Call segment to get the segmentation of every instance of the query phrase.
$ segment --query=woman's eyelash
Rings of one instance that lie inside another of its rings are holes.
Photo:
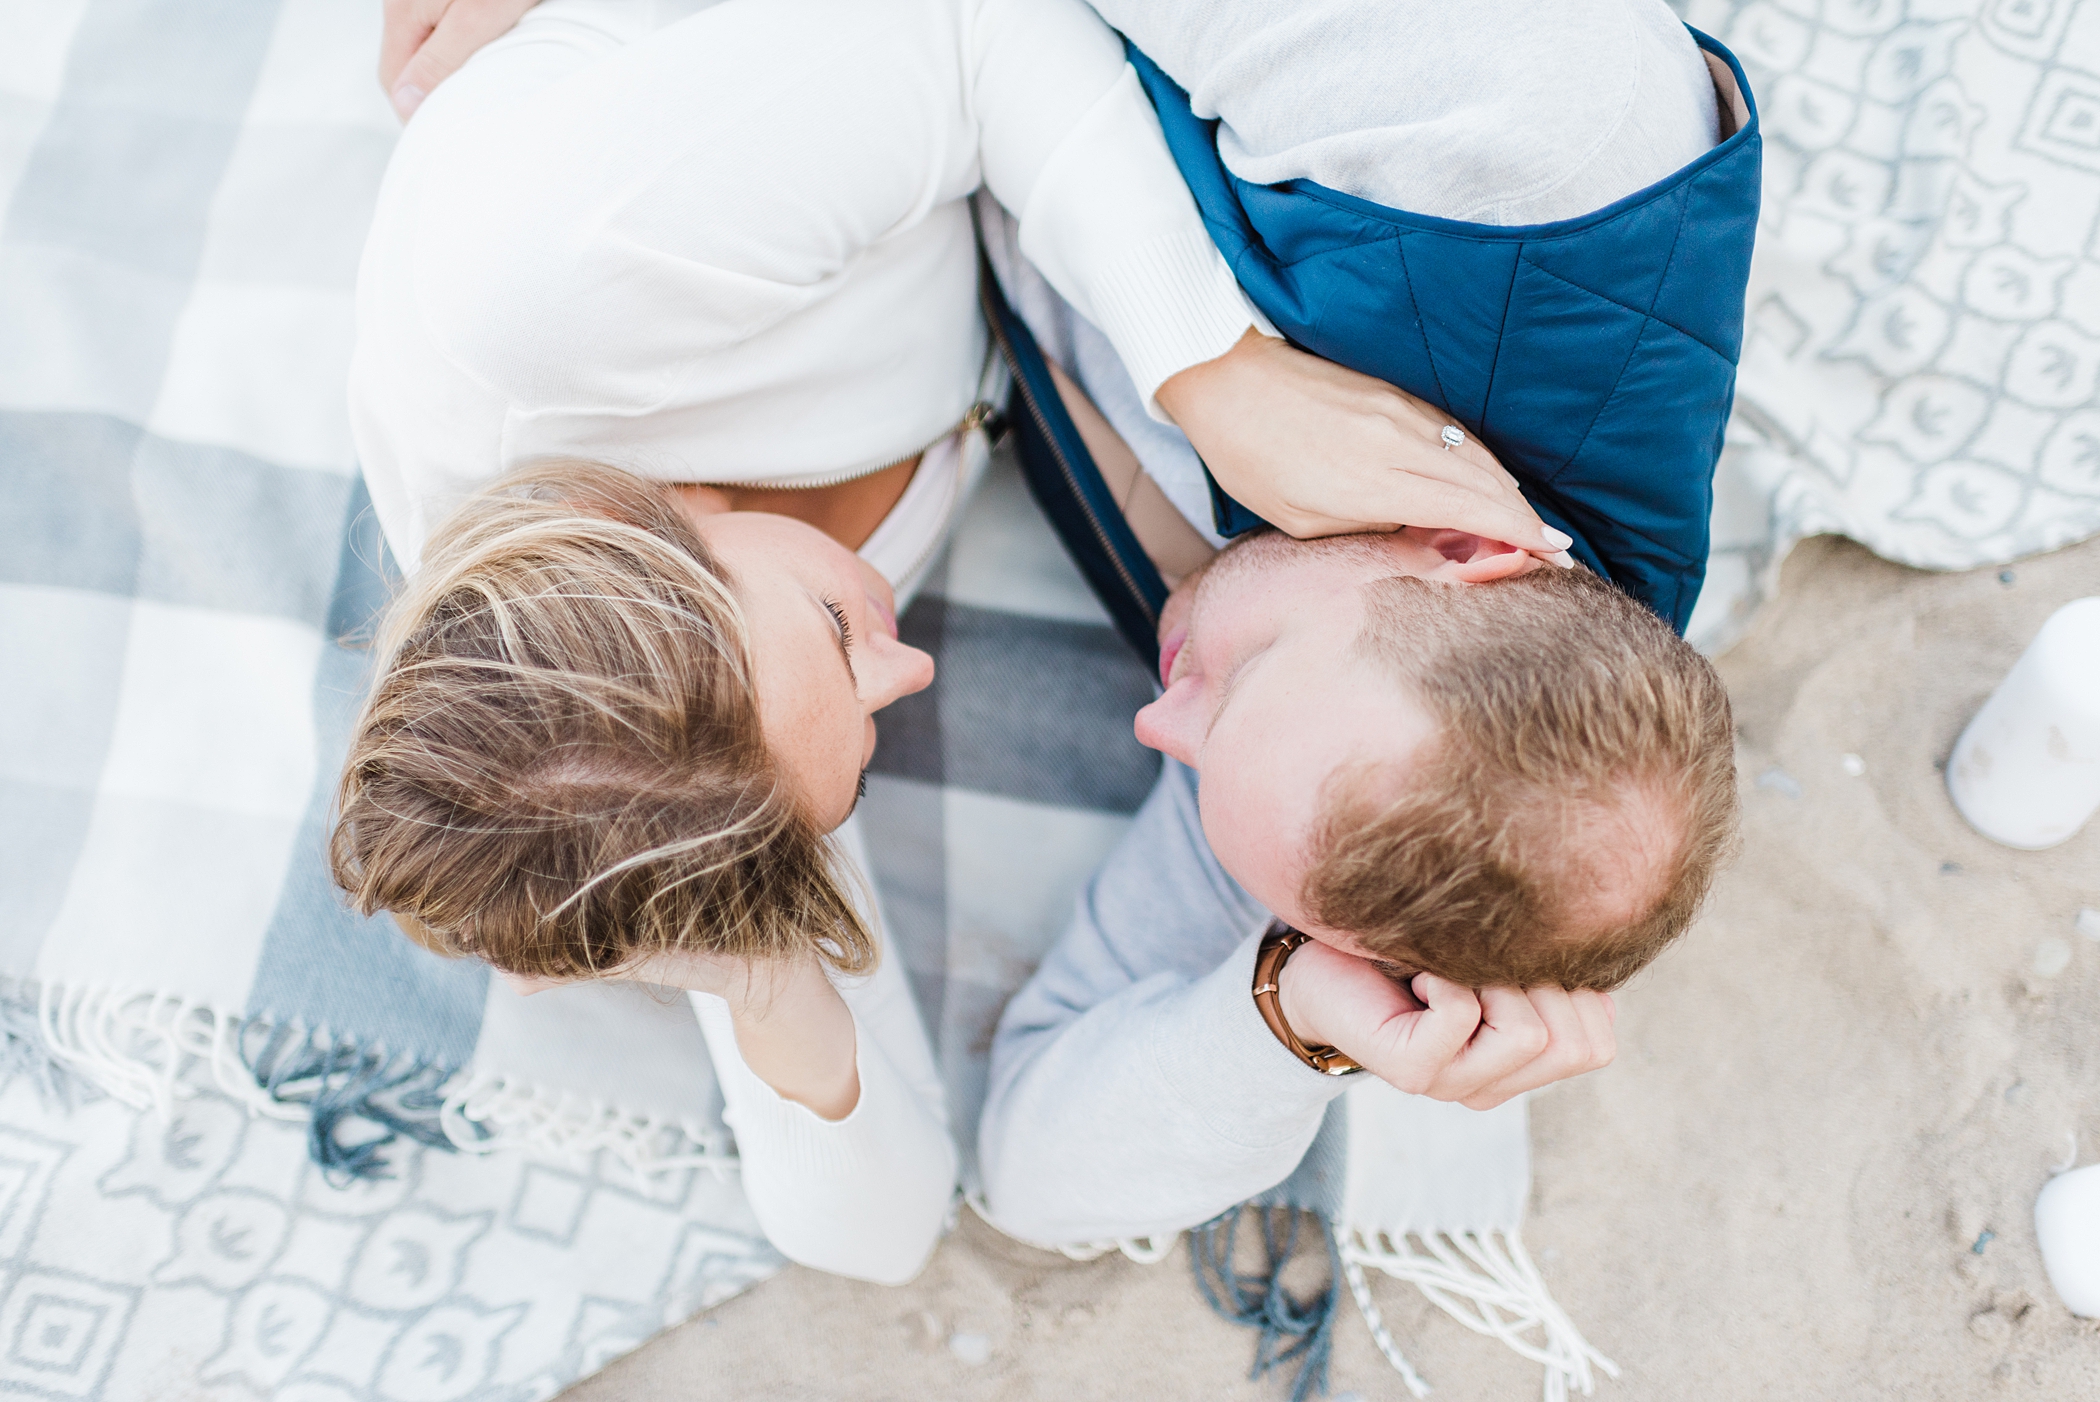
[[[821,601],[833,617],[838,627],[845,646],[850,650],[853,642],[853,635],[851,627],[843,608],[835,599],[825,597]]]

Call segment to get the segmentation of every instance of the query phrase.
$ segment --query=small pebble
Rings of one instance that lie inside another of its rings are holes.
[[[1994,1240],[1997,1234],[1989,1228],[1984,1228],[1979,1233],[1974,1243],[1970,1248],[1971,1254],[1981,1256],[1990,1242]]]
[[[950,1337],[948,1344],[950,1351],[963,1362],[972,1366],[981,1366],[989,1361],[991,1354],[991,1341],[987,1335],[970,1332],[958,1332]]]
[[[1775,791],[1790,799],[1797,800],[1802,797],[1802,790],[1798,781],[1781,767],[1773,766],[1759,775],[1756,781],[1757,787]]]
[[[1951,861],[1942,861],[1939,865],[1939,872],[1943,875],[1950,875],[1959,874],[1962,869],[1959,864]]]
[[[1863,757],[1853,753],[1846,753],[1840,757],[1840,767],[1845,774],[1850,777],[1862,777],[1866,771],[1866,765]]]
[[[2062,972],[2069,965],[2072,955],[2071,947],[2067,941],[2054,937],[2046,937],[2038,945],[2032,962],[2032,972],[2039,977],[2050,978]]]
[[[2074,920],[2074,929],[2089,940],[2100,942],[2100,911],[2092,908],[2081,908]]]
[[[2000,570],[1997,577],[2001,585],[2012,586],[2016,583],[2016,573],[2010,569]]]
[[[2010,1336],[2011,1326],[2007,1319],[1993,1311],[1985,1311],[1970,1317],[1968,1328],[1976,1337],[1991,1342],[2002,1342]]]

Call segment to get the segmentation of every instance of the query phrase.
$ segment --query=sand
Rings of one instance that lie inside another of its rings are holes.
[[[1720,664],[1736,701],[1747,841],[1698,927],[1620,997],[1621,1052],[1614,1066],[1534,1100],[1535,1198],[1525,1236],[1562,1305],[1624,1372],[1598,1395],[1615,1400],[2100,1397],[2100,1325],[2074,1319],[2050,1293],[2032,1237],[2032,1198],[2076,1138],[2079,1163],[2100,1160],[2100,945],[2073,929],[2080,907],[2100,907],[2100,821],[2052,853],[2013,853],[1974,835],[1946,802],[1939,771],[1960,729],[2055,605],[2100,590],[2100,540],[1998,570],[1935,576],[1887,564],[1851,543],[1823,538],[1793,554],[1774,600]],[[650,1344],[564,1394],[569,1402],[689,1402],[693,1399],[1282,1399],[1281,1381],[1247,1382],[1253,1335],[1217,1320],[1197,1296],[1183,1251],[1152,1267],[1116,1258],[1078,1265],[1010,1242],[968,1216],[915,1284],[892,1291],[792,1269]],[[1410,1288],[1388,1282],[1376,1291],[1396,1334],[1445,1402],[1536,1397],[1538,1369],[1436,1312]],[[1334,1395],[1405,1397],[1351,1308],[1338,1324]]]

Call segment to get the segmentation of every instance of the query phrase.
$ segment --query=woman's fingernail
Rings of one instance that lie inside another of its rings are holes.
[[[1567,551],[1564,550],[1548,558],[1554,563],[1564,569],[1571,569],[1575,567],[1575,562]]]
[[[425,99],[427,95],[423,90],[409,83],[403,83],[395,88],[391,96],[391,103],[399,119],[406,122]]]
[[[1574,538],[1570,535],[1550,526],[1542,526],[1542,537],[1548,545],[1558,550],[1565,551],[1574,545]]]

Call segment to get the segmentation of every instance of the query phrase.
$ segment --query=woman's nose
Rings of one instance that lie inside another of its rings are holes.
[[[859,677],[862,702],[870,714],[882,709],[901,697],[925,689],[933,680],[936,664],[928,653],[884,635],[871,640],[864,652],[866,663]]]

